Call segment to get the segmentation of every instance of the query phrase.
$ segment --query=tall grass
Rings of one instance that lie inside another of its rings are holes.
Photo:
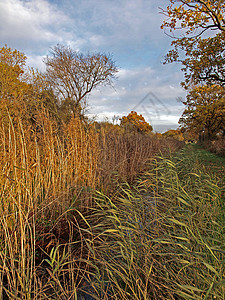
[[[2,121],[0,129],[0,166],[1,170],[0,187],[1,193],[0,220],[0,293],[2,299],[78,299],[88,294],[94,299],[224,299],[225,295],[224,285],[225,275],[224,205],[221,190],[214,175],[210,177],[195,156],[184,151],[172,159],[153,157],[160,151],[164,153],[169,147],[173,150],[178,146],[171,140],[159,139],[137,135],[99,132],[92,126],[88,126],[77,119],[72,119],[70,123],[59,130],[57,124],[42,110],[37,118],[35,128],[25,123],[23,119],[10,115]],[[137,180],[137,174],[143,173]]]
[[[152,134],[151,136],[140,134],[125,133],[119,134],[116,132],[106,132],[102,130],[99,135],[99,147],[101,150],[99,166],[101,184],[107,189],[111,186],[115,173],[124,181],[132,183],[138,175],[149,167],[149,162],[160,152],[164,153],[173,152],[183,146],[182,142],[172,139],[159,139]]]
[[[151,172],[147,172],[135,186],[121,185],[115,195],[110,198],[101,194],[96,196],[97,207],[94,214],[94,219],[98,219],[99,223],[92,227],[92,245],[95,240],[93,249],[94,257],[93,261],[98,272],[92,283],[100,293],[95,298],[100,299],[111,299],[109,295],[113,295],[112,299],[225,299],[225,265],[224,204],[221,197],[221,191],[213,178],[203,172],[191,157],[189,161],[183,161],[182,156],[188,159],[184,153],[175,161],[164,159],[155,162]],[[184,172],[185,165],[190,168]]]
[[[36,117],[35,126],[28,122],[19,112],[15,115],[5,113],[0,125],[0,189],[1,193],[0,220],[0,297],[4,299],[76,299],[87,284],[96,276],[96,271],[100,274],[99,266],[95,264],[100,256],[96,254],[96,249],[100,249],[101,235],[95,232],[95,228],[101,228],[101,218],[97,209],[100,204],[93,196],[95,188],[109,192],[109,187],[115,172],[120,180],[125,179],[132,181],[156,152],[163,151],[166,146],[165,141],[161,143],[156,139],[125,135],[106,135],[103,131],[100,135],[93,126],[88,126],[78,119],[74,118],[70,123],[59,128],[57,123],[42,109]],[[99,288],[93,284],[92,291],[95,295],[99,295]],[[118,189],[115,182],[110,193]],[[105,291],[105,282],[101,291]]]

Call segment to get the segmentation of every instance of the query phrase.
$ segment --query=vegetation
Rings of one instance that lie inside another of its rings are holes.
[[[189,92],[186,98],[186,101],[182,102],[187,106],[181,117],[179,122],[183,127],[187,131],[193,132],[196,136],[200,136],[209,139],[215,139],[217,134],[225,135],[225,97],[225,90],[223,87],[216,85],[210,86],[200,86],[193,89]]]
[[[206,154],[201,150],[193,152],[191,148],[187,148],[176,155],[171,161],[166,158],[153,159],[153,155],[160,150],[159,145],[165,141],[164,147],[168,147],[168,139],[161,138],[160,142],[151,138],[152,147],[148,146],[145,166],[146,170],[140,178],[132,181],[132,187],[120,177],[120,173],[130,175],[132,163],[135,168],[135,154],[138,167],[144,156],[146,145],[143,139],[133,143],[123,135],[117,140],[117,136],[105,135],[101,129],[101,136],[92,128],[86,129],[78,119],[72,119],[65,131],[64,138],[58,135],[55,126],[46,115],[42,115],[43,132],[42,139],[35,138],[29,130],[24,128],[21,119],[17,128],[10,117],[8,128],[1,126],[1,200],[1,265],[0,274],[2,279],[1,294],[11,299],[75,299],[80,295],[90,294],[96,299],[144,299],[209,299],[213,297],[224,299],[224,207],[223,180],[217,181],[217,176],[221,179],[219,168],[209,173],[203,168],[202,161]],[[123,161],[132,144],[137,148],[129,151],[134,159],[125,165]],[[118,164],[117,175],[113,176],[112,171]],[[102,187],[101,193],[93,191],[97,186]],[[147,138],[141,134],[139,138]],[[142,156],[137,155],[142,151]]]
[[[26,59],[25,55],[6,46],[1,49],[0,66],[2,70],[0,80],[1,93],[0,102],[1,107],[0,140],[0,188],[1,194],[0,217],[0,297],[4,299],[73,299],[80,295],[87,281],[93,280],[94,268],[98,258],[93,257],[95,242],[100,246],[101,234],[92,239],[93,235],[92,231],[102,224],[102,216],[96,217],[95,212],[99,205],[94,197],[96,189],[110,197],[116,193],[119,184],[123,182],[133,183],[138,174],[146,169],[150,160],[159,152],[165,153],[169,150],[173,151],[182,146],[178,141],[168,140],[160,140],[153,134],[149,136],[138,133],[134,135],[120,126],[109,124],[92,123],[87,118],[72,112],[70,107],[65,110],[55,92],[54,87],[50,85],[46,74],[42,74],[33,70],[27,70],[25,65]],[[70,118],[61,118],[62,114]]]
[[[147,123],[142,115],[138,115],[137,112],[133,111],[132,111],[127,115],[129,116],[123,116],[121,120],[121,124],[120,125],[125,128],[125,129],[134,132],[150,133],[153,129],[151,125]]]
[[[49,114],[41,110],[37,116],[39,127],[38,131],[34,131],[31,126],[26,126],[27,121],[18,116],[8,115],[1,124],[0,135],[1,196],[1,220],[0,235],[1,247],[0,274],[3,284],[1,288],[1,295],[7,295],[11,299],[67,299],[75,294],[81,288],[92,273],[94,260],[90,234],[94,228],[100,226],[103,218],[94,216],[91,224],[89,220],[98,205],[93,197],[95,188],[100,189],[109,195],[114,194],[118,183],[127,180],[132,182],[142,168],[147,168],[147,163],[157,152],[168,150],[168,141],[160,142],[155,138],[146,139],[142,136],[133,137],[125,133],[120,136],[112,133],[107,135],[102,129],[100,134],[91,126],[85,125],[81,120],[74,118],[58,132],[58,124],[49,118]],[[94,238],[99,241],[101,236]],[[173,141],[172,147],[177,147]]]
[[[110,84],[112,79],[117,71],[115,64],[110,57],[100,53],[84,55],[62,45],[58,45],[53,48],[51,57],[47,57],[45,61],[47,68],[47,79],[56,95],[59,95],[61,105],[67,110],[71,112],[75,115],[81,115],[82,109],[84,107],[86,96],[95,88],[99,85]]]
[[[186,100],[182,101],[186,106],[185,110],[179,122],[185,135],[190,137],[195,140],[199,139],[200,142],[207,140],[208,143],[214,141],[219,145],[223,145],[224,137],[224,119],[225,113],[224,84],[225,80],[224,75],[224,66],[225,62],[224,58],[225,26],[225,6],[223,1],[189,0],[170,0],[166,9],[162,9],[162,13],[167,17],[162,24],[162,28],[169,28],[169,31],[173,34],[181,29],[182,31],[182,37],[175,36],[171,44],[172,48],[166,56],[165,63],[172,62],[181,62],[184,73],[185,79],[181,84],[188,92]],[[204,33],[210,30],[210,37],[205,37]],[[222,148],[219,152],[223,153]]]
[[[164,133],[163,134],[164,137],[171,137],[180,141],[184,141],[184,137],[182,132],[180,132],[182,131],[178,129],[176,130],[169,130]]]
[[[94,218],[100,217],[103,222],[91,231],[95,244],[93,251],[95,256],[94,265],[97,274],[96,279],[92,284],[97,293],[99,287],[105,287],[101,294],[97,294],[97,299],[108,299],[107,295],[112,295],[116,299],[224,299],[225,292],[224,285],[225,266],[224,261],[224,199],[220,186],[216,184],[217,180],[215,176],[221,176],[205,172],[204,168],[199,159],[203,154],[199,151],[197,157],[192,148],[188,147],[171,160],[165,159],[155,160],[150,170],[143,175],[133,188],[126,184],[120,185],[117,192],[113,197],[109,198],[99,193],[96,198],[98,206],[94,213]],[[100,244],[95,239],[96,235],[100,237]],[[224,185],[224,181],[219,183]]]
[[[83,113],[86,97],[97,85],[110,83],[117,70],[110,57],[101,54],[83,55],[58,44],[53,50],[53,56],[46,59],[47,71],[43,74],[26,67],[26,55],[5,46],[0,49],[0,252],[0,299],[81,299],[89,295],[93,299],[137,300],[164,299],[214,299],[223,300],[225,296],[225,241],[224,170],[220,167],[224,160],[196,146],[190,145],[184,146],[183,139],[185,135],[206,134],[210,138],[220,135],[223,142],[224,126],[224,88],[221,80],[212,77],[215,67],[206,79],[199,64],[194,70],[189,67],[194,61],[183,61],[192,76],[186,75],[186,87],[190,88],[186,103],[187,107],[181,119],[183,130],[170,130],[162,135],[152,133],[152,126],[145,121],[143,116],[133,111],[127,116],[122,117],[120,126],[105,122],[91,122]],[[186,39],[189,58],[196,55],[192,48],[200,43],[202,31],[215,27],[220,31],[216,38],[222,38],[224,30],[224,4],[220,1],[171,1],[165,12],[172,20],[162,24],[174,30],[178,20],[188,36],[196,29],[202,29],[199,36],[175,41],[175,50],[167,55],[171,61],[178,59],[177,47]],[[215,146],[219,140],[209,142]],[[199,74],[193,72],[199,68]],[[175,2],[181,5],[174,7]],[[200,61],[204,55],[200,53]]]
[[[175,40],[171,43],[174,48],[167,55],[166,61],[169,62],[180,61],[183,65],[183,69],[185,72],[185,82],[182,84],[187,88],[191,87],[191,84],[197,84],[201,82],[220,85],[224,83],[223,64],[224,66],[224,54],[223,43],[224,45],[225,20],[224,16],[225,12],[225,7],[223,1],[213,0],[210,1],[206,0],[175,0],[169,0],[169,4],[166,9],[162,9],[162,13],[167,17],[160,28],[169,28],[171,33],[180,29],[182,30],[182,35],[185,36],[181,38],[174,36]],[[202,38],[204,32],[209,31],[217,33],[209,38]],[[185,53],[185,57],[180,56],[183,50]]]

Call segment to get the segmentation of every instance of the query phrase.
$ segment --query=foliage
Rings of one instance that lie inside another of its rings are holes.
[[[61,105],[65,107],[66,110],[70,111],[75,115],[81,115],[82,108],[84,107],[86,96],[95,88],[100,85],[110,84],[112,79],[117,71],[115,64],[109,56],[100,53],[84,55],[73,50],[69,47],[66,47],[62,45],[56,45],[51,52],[52,56],[48,56],[45,61],[47,68],[47,76],[50,84],[57,95],[59,95],[61,101]]]
[[[204,143],[204,147],[210,151],[217,154],[218,155],[225,157],[225,140],[224,136],[220,136],[216,139],[212,141],[208,141]],[[225,165],[225,163],[223,160],[223,165]]]
[[[178,129],[176,130],[169,130],[164,133],[163,132],[163,136],[168,137],[172,137],[180,141],[183,141],[184,140],[183,133]]]
[[[187,97],[186,101],[183,102],[186,106],[181,118],[180,117],[179,123],[187,130],[195,133],[199,135],[203,135],[210,139],[216,136],[219,132],[224,132],[225,126],[225,88],[217,85],[213,85],[211,86],[201,86],[197,87],[190,91]]]
[[[129,116],[123,116],[121,120],[121,124],[120,125],[130,131],[147,133],[152,131],[153,129],[151,125],[146,122],[144,118],[141,114],[139,116],[136,111],[132,111],[127,115]]]
[[[167,55],[165,62],[175,62],[180,61],[183,65],[183,70],[185,73],[185,81],[182,85],[186,88],[190,88],[191,84],[196,84],[200,82],[213,83],[222,85],[225,83],[224,72],[224,51],[225,21],[224,17],[225,13],[225,6],[223,1],[214,0],[210,1],[206,0],[198,0],[194,1],[188,0],[171,0],[166,10],[161,10],[168,18],[162,24],[161,28],[170,28],[171,33],[181,28],[182,32],[183,38],[177,38],[170,44],[174,47]],[[217,30],[216,35],[206,38],[202,38],[203,33],[207,30]],[[185,56],[180,55],[184,50]]]
[[[165,138],[160,141],[150,136],[140,134],[132,135],[125,133],[119,134],[115,131],[106,131],[102,127],[99,133],[92,124],[88,125],[78,118],[72,118],[68,124],[64,124],[61,131],[56,121],[51,118],[46,110],[42,107],[37,116],[38,130],[34,130],[32,126],[28,126],[25,118],[9,112],[0,122],[0,185],[1,198],[0,211],[0,279],[3,283],[0,287],[0,298],[7,294],[9,299],[72,299],[76,293],[80,293],[87,281],[98,275],[93,270],[92,253],[92,247],[99,237],[95,236],[92,244],[92,234],[93,228],[101,223],[101,219],[95,219],[90,227],[87,218],[92,216],[96,204],[93,198],[94,189],[98,188],[110,195],[115,193],[117,189],[117,183],[127,179],[130,183],[147,166],[148,161],[160,151],[164,152],[170,149],[177,149],[178,144],[174,143],[169,144]]]
[[[33,125],[35,130],[38,112],[41,108],[45,108],[52,116],[57,117],[58,113],[58,108],[57,101],[48,85],[45,77],[37,71],[26,68],[26,56],[22,53],[16,50],[14,50],[5,46],[0,49],[0,95],[1,117],[5,117],[8,113],[19,116],[27,120],[28,124]]]
[[[22,53],[16,50],[11,49],[6,46],[1,48],[0,49],[0,98],[1,102],[6,101],[13,102],[15,98],[19,98],[23,95],[24,91],[27,91],[28,87],[25,83],[20,80],[24,72],[24,68],[26,60],[26,56]]]
[[[169,28],[171,33],[181,29],[182,37],[175,37],[171,44],[173,48],[168,52],[165,62],[181,62],[183,66],[182,70],[184,71],[185,81],[180,84],[189,91],[186,101],[182,102],[187,106],[179,122],[188,133],[188,136],[204,135],[210,139],[220,132],[224,130],[224,93],[225,75],[224,71],[225,59],[224,51],[225,35],[225,6],[224,1],[212,0],[211,1],[205,0],[170,0],[169,4],[165,10],[162,9],[162,13],[168,17],[163,23],[161,28]],[[204,37],[205,31],[210,31],[210,37]]]
[[[143,198],[142,205],[138,200],[145,189],[140,187],[139,198],[133,197],[131,206],[125,197],[130,193],[124,187],[122,192],[119,183],[123,181],[134,182],[137,175],[147,169],[149,161],[159,152],[165,153],[176,150],[182,146],[180,142],[163,138],[159,139],[153,135],[136,134],[132,135],[117,125],[92,123],[73,115],[68,122],[61,122],[60,117],[64,112],[45,75],[31,69],[26,69],[25,55],[4,46],[1,50],[0,63],[1,70],[0,77],[1,88],[0,109],[0,232],[0,299],[38,299],[78,299],[91,293],[96,299],[106,299],[111,292],[115,292],[114,299],[127,299],[133,291],[138,299],[147,299],[152,293],[150,288],[165,295],[163,282],[150,277],[155,271],[151,272],[152,257],[146,237],[141,236],[146,230],[138,230],[136,218],[146,217],[146,208],[151,207],[151,203],[147,198]],[[110,195],[114,198],[120,195],[123,205],[108,206],[109,210],[101,211],[111,202]],[[95,189],[107,192],[107,200],[103,204],[96,195]],[[131,241],[127,230],[134,229],[138,240]],[[152,224],[151,211],[148,209],[146,221]],[[124,273],[129,275],[125,281],[120,279]],[[123,227],[126,221],[128,227]],[[133,249],[140,250],[134,253]]]
[[[200,83],[225,85],[225,75],[224,71],[225,59],[225,54],[224,50],[225,42],[225,33],[223,32],[216,35],[216,36],[203,39],[199,37],[190,39],[184,38],[176,40],[172,42],[172,46],[174,46],[174,49],[169,51],[166,58],[166,62],[181,62],[183,66],[181,71],[184,71],[185,81],[180,84],[187,89],[194,85],[196,85]],[[184,51],[185,55],[184,57],[179,56],[179,51]]]
[[[124,132],[123,128],[117,124],[109,123],[111,122],[105,121],[99,122],[95,121],[94,123],[93,121],[93,125],[98,132],[104,131],[106,133],[115,133],[117,135],[123,134]]]
[[[225,21],[224,17],[225,9],[225,5],[223,1],[217,0],[169,0],[170,4],[168,5],[166,10],[161,9],[163,13],[170,19],[164,21],[161,28],[169,27],[171,32],[177,29],[184,29],[185,33],[188,35],[196,33],[196,29],[197,30],[201,31],[197,34],[201,34],[205,31],[209,29],[218,29],[225,32]]]

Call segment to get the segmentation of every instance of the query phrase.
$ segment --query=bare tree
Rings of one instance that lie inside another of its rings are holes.
[[[104,85],[111,84],[112,79],[114,78],[117,71],[115,64],[109,56],[99,53],[83,55],[83,54],[73,50],[69,47],[66,47],[62,45],[57,45],[51,51],[52,56],[48,56],[45,60],[47,76],[50,83],[53,88],[60,97],[62,104],[66,105],[74,114],[81,114],[82,106],[84,105],[86,96],[95,88],[100,85]]]

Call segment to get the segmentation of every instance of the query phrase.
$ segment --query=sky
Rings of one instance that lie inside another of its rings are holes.
[[[119,70],[112,86],[99,87],[91,93],[87,100],[87,113],[90,117],[100,121],[107,120],[116,120],[134,110],[143,115],[146,121],[152,125],[155,132],[161,132],[178,127],[178,121],[184,109],[183,104],[176,99],[180,97],[185,98],[185,91],[179,86],[183,78],[180,64],[163,64],[164,58],[170,47],[171,39],[159,28],[164,18],[160,11],[159,7],[165,8],[168,4],[169,0],[0,0],[0,47],[7,46],[25,53],[27,57],[27,65],[38,69],[44,73],[45,67],[43,60],[50,52],[51,48],[60,43],[84,54],[98,52],[105,54],[110,54]]]

